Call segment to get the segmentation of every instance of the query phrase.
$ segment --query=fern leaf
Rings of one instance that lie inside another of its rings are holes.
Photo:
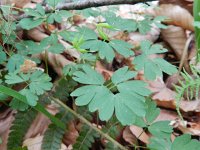
[[[191,67],[191,71],[192,69],[193,76],[190,75],[184,70],[181,74],[184,79],[184,83],[183,81],[178,82],[180,83],[180,86],[175,86],[177,95],[176,96],[176,108],[180,118],[183,120],[183,118],[180,112],[180,103],[183,96],[186,95],[186,96],[188,100],[192,100],[194,98],[198,99],[199,97],[200,81],[200,77],[199,73],[200,74],[199,70],[192,66]]]
[[[103,150],[120,150],[118,146],[117,148],[117,146],[110,142],[109,142],[105,145],[105,149]]]
[[[59,150],[61,147],[63,137],[65,133],[65,130],[64,130],[60,128],[54,124],[50,124],[46,132],[45,132],[42,144],[42,150]],[[61,121],[65,123],[65,124],[71,120],[71,114],[67,113],[69,114],[65,115],[61,118]],[[60,118],[61,113],[60,113],[57,115],[56,116]]]
[[[37,111],[33,109],[31,109],[21,112],[20,111],[17,113],[10,129],[9,137],[8,139],[7,150],[13,150],[17,148],[22,146],[23,139],[30,126],[32,122],[35,118],[37,114]]]
[[[73,146],[73,149],[78,150],[89,150],[90,147],[91,149],[92,143],[94,143],[96,137],[97,139],[99,136],[93,129],[85,125],[81,128],[81,132],[79,133],[79,137],[78,137],[76,142]]]

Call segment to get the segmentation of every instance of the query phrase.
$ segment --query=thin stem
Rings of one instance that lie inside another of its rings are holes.
[[[45,50],[45,68],[47,75],[48,73],[48,52],[49,51]]]
[[[53,97],[51,97],[54,101],[55,102],[68,111],[76,117],[86,124],[91,128],[100,134],[100,135],[104,137],[114,144],[114,145],[118,146],[121,150],[127,150],[127,149],[115,140],[112,138],[107,134],[106,134],[96,127],[92,125],[89,121],[79,114],[74,111],[69,107],[62,102],[58,99]]]

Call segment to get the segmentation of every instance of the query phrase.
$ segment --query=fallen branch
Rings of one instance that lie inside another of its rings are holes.
[[[70,10],[79,10],[93,7],[97,7],[111,5],[128,4],[136,4],[141,2],[154,1],[156,0],[82,0],[84,1],[76,2],[66,3],[61,5],[57,7],[57,9]]]
[[[56,7],[57,10],[80,10],[93,7],[98,7],[103,6],[114,5],[127,4],[131,4],[133,5],[138,3],[147,2],[151,2],[156,0],[83,0],[78,2],[73,2],[61,4]],[[26,18],[29,16],[22,14],[24,15],[21,15],[17,17],[16,16],[16,20],[18,20],[18,21],[24,18]],[[45,10],[46,14],[47,13],[52,11],[52,8],[48,7],[46,7]]]

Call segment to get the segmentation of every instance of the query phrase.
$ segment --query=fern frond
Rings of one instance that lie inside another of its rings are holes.
[[[7,150],[13,150],[17,148],[22,146],[23,139],[29,128],[31,124],[35,118],[37,114],[37,111],[33,109],[31,109],[21,112],[20,111],[17,113],[10,129],[9,137],[8,139]]]
[[[179,115],[182,120],[183,120],[183,118],[180,112],[180,104],[181,100],[185,93],[188,100],[192,100],[194,98],[198,99],[199,97],[200,81],[200,70],[199,72],[196,68],[192,67],[191,67],[193,75],[193,76],[190,75],[184,70],[181,74],[184,79],[184,83],[183,81],[179,81],[180,85],[181,86],[175,86],[176,92],[177,93],[176,98],[176,108]]]
[[[118,146],[117,148],[117,146],[110,142],[109,142],[105,145],[105,149],[103,150],[120,150]]]
[[[73,149],[76,150],[89,150],[90,147],[91,149],[92,143],[94,143],[96,137],[97,139],[99,136],[93,129],[85,125],[81,128],[81,132],[79,133],[79,137],[78,137],[76,142],[73,146]]]
[[[64,130],[60,128],[54,124],[50,124],[46,132],[45,132],[42,144],[42,150],[59,150],[61,147],[63,137],[65,133],[65,130]],[[66,124],[68,122],[72,119],[71,114],[68,113],[67,115],[64,115],[61,119],[62,122]],[[59,117],[61,115],[60,113],[55,117]]]

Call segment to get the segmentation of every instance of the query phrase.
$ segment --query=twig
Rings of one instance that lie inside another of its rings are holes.
[[[59,5],[55,8],[58,10],[80,10],[93,7],[97,7],[104,6],[112,5],[129,4],[133,4],[131,5],[144,2],[149,2],[154,1],[156,0],[82,0],[78,2],[63,3],[65,4]],[[19,15],[21,16],[16,17],[16,21],[17,19],[18,21],[24,18],[26,18],[29,16],[22,14],[24,15]],[[47,13],[52,11],[52,8],[48,7],[46,7],[45,10],[46,14]]]
[[[186,58],[188,54],[188,49],[190,44],[194,37],[193,33],[191,36],[190,34],[190,36],[186,42],[183,52],[182,56],[180,61],[178,74],[180,74],[181,71],[184,65],[184,64],[187,60],[187,58]],[[190,68],[188,67],[187,72],[188,71],[189,71],[191,70],[188,70]]]
[[[107,134],[103,132],[99,129],[93,125],[86,119],[82,116],[77,113],[70,108],[61,101],[59,99],[52,97],[51,97],[54,102],[55,102],[68,111],[76,117],[86,124],[91,128],[97,132],[102,136],[109,140],[111,142],[115,145],[117,146],[122,150],[127,150],[127,149],[111,137]]]

